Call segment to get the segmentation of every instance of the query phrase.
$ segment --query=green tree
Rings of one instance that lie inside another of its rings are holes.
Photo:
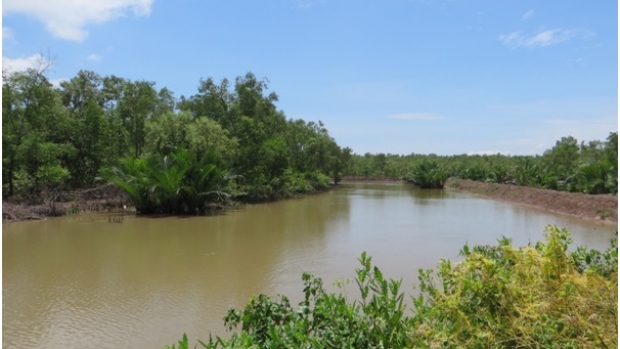
[[[226,164],[233,164],[239,150],[239,142],[237,138],[230,136],[230,132],[222,127],[220,124],[206,117],[200,117],[195,119],[189,126],[189,149],[198,154],[203,154],[212,151],[219,155]]]
[[[190,143],[190,126],[193,122],[191,115],[187,112],[183,112],[176,114],[172,112],[168,112],[153,120],[146,121],[146,152],[154,152],[165,155],[168,154],[178,147],[188,148]]]
[[[58,157],[59,152],[45,152],[40,149],[50,149],[50,141],[61,142],[63,137],[62,130],[57,126],[65,124],[64,116],[60,109],[58,96],[44,74],[49,65],[41,65],[36,69],[29,69],[24,72],[13,73],[3,72],[3,115],[2,119],[3,153],[3,192],[8,196],[15,194],[15,180],[18,172],[23,170],[31,180],[31,189],[35,192],[39,190],[37,175],[40,166],[57,159],[50,160],[40,156],[45,155],[53,154]]]
[[[157,94],[154,88],[154,82],[138,81],[135,82],[125,81],[121,88],[121,96],[117,106],[118,114],[123,126],[127,130],[132,156],[136,158],[143,154],[146,135],[145,125],[147,120],[154,114],[157,103]]]
[[[544,157],[551,171],[555,173],[561,180],[563,180],[569,177],[574,173],[578,166],[579,152],[579,146],[577,140],[571,136],[566,137],[562,137],[551,150],[545,152]]]

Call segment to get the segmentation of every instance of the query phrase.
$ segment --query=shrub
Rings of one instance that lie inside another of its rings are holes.
[[[419,164],[414,167],[412,171],[409,175],[405,177],[406,180],[413,183],[418,186],[422,188],[443,188],[446,181],[448,177],[446,171],[441,168],[434,162],[429,162],[424,160]]]
[[[179,148],[162,158],[155,156],[144,158],[126,158],[121,161],[121,166],[105,169],[101,176],[128,194],[138,213],[145,214],[198,214],[206,212],[206,202],[221,201],[228,196],[226,183],[229,178],[229,173],[218,166],[218,157],[213,153],[208,153],[202,157],[198,157],[187,150]]]
[[[436,274],[429,270],[420,270],[420,294],[413,299],[413,311],[406,315],[401,282],[384,278],[379,268],[371,265],[371,259],[364,252],[359,259],[361,266],[356,272],[355,280],[361,297],[350,302],[342,293],[329,293],[324,290],[322,280],[308,274],[303,275],[305,297],[295,310],[284,295],[273,299],[265,295],[256,296],[241,310],[231,309],[224,320],[230,330],[239,330],[228,339],[210,338],[208,343],[199,342],[205,348],[519,348],[615,348],[618,344],[617,334],[618,286],[617,242],[603,253],[581,248],[569,254],[570,232],[549,225],[545,242],[521,248],[512,247],[510,239],[502,238],[497,246],[464,247],[460,252],[464,259],[458,263],[441,260]],[[184,335],[178,346],[187,349],[187,339]]]

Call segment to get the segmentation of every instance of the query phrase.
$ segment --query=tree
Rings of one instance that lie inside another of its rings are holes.
[[[230,107],[233,102],[233,96],[229,90],[230,84],[228,79],[223,79],[218,86],[211,77],[206,79],[200,79],[198,93],[188,99],[182,97],[178,107],[182,110],[188,111],[196,118],[204,116],[221,124],[226,130],[235,131],[235,121],[230,113]]]
[[[63,104],[75,118],[80,119],[84,118],[86,108],[89,103],[94,103],[103,109],[105,102],[105,96],[101,90],[102,78],[96,73],[92,71],[79,70],[77,76],[68,81],[64,81],[60,83],[61,93]]]
[[[128,81],[123,83],[121,90],[121,96],[118,105],[118,113],[121,121],[128,133],[130,146],[132,150],[131,152],[134,158],[136,158],[143,154],[146,133],[145,126],[146,122],[154,113],[157,100],[157,94],[154,88],[154,82],[139,81],[135,82]]]
[[[220,124],[206,117],[199,117],[189,124],[189,149],[198,154],[204,154],[212,151],[219,155],[225,164],[232,165],[239,151],[239,142],[237,138],[230,136],[230,132],[222,127]]]
[[[40,159],[36,159],[25,151],[25,147],[30,147],[34,150],[38,149],[38,145],[47,141],[47,126],[51,126],[49,120],[56,120],[59,112],[57,94],[45,76],[46,71],[52,63],[40,63],[37,68],[31,68],[24,72],[10,73],[3,71],[3,113],[2,122],[3,128],[2,132],[3,156],[3,193],[6,188],[5,195],[10,196],[14,195],[16,174],[20,169],[27,170],[36,191],[37,187],[36,174],[39,166],[44,162]],[[29,161],[27,168],[23,167],[25,160]],[[57,131],[56,127],[51,127],[51,131]]]
[[[579,146],[576,139],[571,136],[566,137],[562,137],[551,150],[545,152],[544,156],[549,167],[562,181],[572,175],[577,170],[579,155]]]
[[[71,131],[70,141],[76,150],[74,156],[67,157],[65,161],[70,171],[73,184],[77,187],[87,187],[92,186],[101,166],[113,159],[115,138],[113,129],[114,123],[109,122],[106,118],[105,109],[109,105],[112,95],[103,88],[110,88],[110,80],[105,80],[93,71],[80,71],[77,76],[66,82],[62,82],[60,92],[63,103],[71,118],[70,133]]]
[[[172,112],[168,112],[154,120],[149,120],[146,124],[146,151],[158,153],[164,155],[168,154],[178,147],[188,148],[190,144],[190,126],[193,122],[191,115],[185,111],[178,114]]]

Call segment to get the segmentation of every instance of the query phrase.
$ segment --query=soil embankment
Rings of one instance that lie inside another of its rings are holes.
[[[40,220],[52,216],[61,216],[73,213],[86,212],[96,212],[119,211],[125,208],[131,208],[129,197],[119,189],[110,185],[105,185],[100,187],[78,191],[67,192],[62,195],[59,200],[52,205],[49,203],[43,203],[41,198],[34,198],[18,200],[2,200],[2,222],[8,222],[26,220]]]
[[[375,176],[376,177],[370,176],[346,176],[341,178],[342,183],[343,182],[353,182],[374,181],[402,181],[402,178],[397,177]]]
[[[475,182],[475,181],[451,178],[445,185],[445,189],[467,192],[482,196],[487,198],[532,206],[558,213],[572,215],[583,219],[618,223],[618,200],[617,196],[609,195],[594,195],[578,193],[573,193],[551,190],[505,184]]]
[[[618,219],[618,197],[611,195],[592,195],[577,193],[572,193],[505,184],[485,183],[459,179],[449,179],[445,186],[446,189],[472,193],[486,198],[527,205],[558,213],[572,215],[583,219],[617,223]],[[108,185],[102,187],[66,194],[60,202],[56,202],[54,206],[55,213],[53,213],[49,204],[2,201],[2,218],[4,222],[34,219],[44,219],[49,216],[62,215],[74,212],[95,212],[118,211],[124,208],[132,209],[130,202],[126,194],[114,187]],[[400,178],[386,177],[343,177],[341,182],[362,181],[400,181]]]

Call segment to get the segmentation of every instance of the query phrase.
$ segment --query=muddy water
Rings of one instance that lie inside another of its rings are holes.
[[[339,278],[352,278],[361,251],[367,251],[388,276],[403,278],[407,289],[412,289],[418,268],[432,268],[441,257],[455,259],[463,244],[492,244],[503,235],[511,237],[516,246],[539,240],[547,223],[558,225],[572,230],[576,244],[599,248],[606,247],[618,226],[603,225],[539,211],[531,208],[477,198],[468,194],[436,190],[422,191],[402,183],[358,183],[345,185],[324,194],[274,203],[249,206],[214,216],[183,218],[146,218],[129,215],[85,214],[66,218],[3,225],[3,348],[159,348],[177,341],[185,331],[193,344],[196,338],[208,339],[208,333],[226,334],[221,319],[230,307],[241,307],[256,293],[287,293],[295,302],[301,298],[301,273],[306,271],[322,277],[327,285]]]

